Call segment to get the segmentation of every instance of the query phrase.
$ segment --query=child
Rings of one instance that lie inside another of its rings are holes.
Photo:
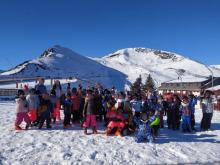
[[[116,134],[114,135],[119,136],[123,135],[122,134],[122,130],[124,129],[125,125],[125,120],[122,114],[122,109],[117,109],[117,110],[113,107],[107,114],[108,122],[109,122],[107,126],[106,135]]]
[[[139,118],[140,116],[140,115],[142,108],[142,102],[140,98],[137,94],[135,94],[133,100],[131,100],[132,111],[133,111],[135,118]]]
[[[80,103],[80,99],[77,94],[77,89],[76,88],[72,88],[72,97],[71,97],[73,105],[72,108],[72,123],[74,123],[79,120],[79,113]]]
[[[97,120],[102,121],[103,117],[103,109],[102,100],[102,96],[100,95],[98,90],[95,90],[94,98],[95,104],[97,111]]]
[[[187,96],[184,96],[180,107],[180,110],[182,114],[182,131],[184,132],[188,132],[186,131],[190,132],[192,131],[191,128],[191,124],[190,120],[191,116],[191,112],[189,104],[189,100]]]
[[[50,100],[52,104],[53,112],[52,114],[51,112],[51,117],[53,120],[54,125],[56,122],[56,112],[55,114],[57,106],[57,101],[56,92],[53,88],[50,93]]]
[[[216,103],[216,101],[217,101],[215,96],[213,92],[207,90],[205,93],[205,97],[201,100],[201,104],[203,115],[201,123],[201,130],[205,131],[210,130],[211,126],[211,122],[213,114],[214,107],[214,103]]]
[[[131,97],[127,96],[124,102],[124,106],[122,114],[125,120],[125,125],[122,131],[122,136],[130,135],[130,134],[134,133],[135,129],[135,127],[133,121],[133,116],[130,102],[130,98]]]
[[[196,131],[195,130],[195,114],[194,116],[195,111],[195,107],[197,103],[197,98],[196,98],[193,94],[189,95],[189,101],[190,99],[189,104],[191,111],[191,126],[192,130]]]
[[[97,133],[96,124],[96,115],[94,102],[93,91],[89,89],[88,91],[87,89],[87,95],[85,99],[85,103],[83,111],[84,124],[83,125],[85,129],[84,128],[84,132],[87,136],[88,132],[87,134],[87,128],[91,126],[92,126],[93,130],[94,135],[95,134]]]
[[[53,112],[53,107],[51,101],[49,99],[49,94],[47,93],[43,93],[42,95],[42,99],[40,101],[39,114],[39,127],[37,128],[41,129],[42,128],[45,121],[46,119],[46,127],[48,128],[52,128],[50,124],[51,124],[51,117],[50,117],[52,110]]]
[[[142,112],[140,115],[140,117],[137,124],[138,126],[138,130],[136,135],[135,140],[137,143],[143,142],[144,140],[148,140],[150,144],[151,143],[153,142],[153,137],[151,131],[150,125],[150,121],[148,119],[147,114],[146,112]]]
[[[71,93],[67,93],[67,97],[64,103],[64,124],[63,122],[64,126],[64,129],[70,128],[71,127],[70,120],[71,122],[71,117],[72,103],[73,105],[71,98]]]
[[[37,119],[37,110],[39,106],[39,98],[36,94],[36,90],[33,88],[31,89],[30,89],[29,93],[26,98],[26,99],[28,103],[28,114],[31,124],[32,127]]]
[[[55,116],[55,118],[58,122],[59,121],[61,120],[60,113],[61,106],[60,102],[60,98],[62,94],[62,89],[61,84],[59,80],[56,80],[54,83],[53,88],[52,86],[52,90],[56,91],[54,92],[56,96],[57,100],[56,101],[56,107],[54,112]]]
[[[26,125],[25,129],[27,130],[28,129],[30,124],[30,120],[28,114],[28,104],[26,100],[24,94],[25,96],[25,94],[23,90],[18,90],[16,100],[16,114],[15,129],[18,130],[22,130],[22,127],[21,129],[20,125],[24,119],[25,123],[26,121]]]
[[[153,138],[154,141],[155,139],[158,135],[158,131],[160,122],[159,111],[154,112],[156,111],[151,111],[150,113],[149,120],[152,134]]]

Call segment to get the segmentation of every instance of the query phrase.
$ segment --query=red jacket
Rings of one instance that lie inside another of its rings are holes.
[[[73,101],[72,111],[79,110],[80,106],[80,98],[78,96],[74,95],[71,97],[72,103]]]

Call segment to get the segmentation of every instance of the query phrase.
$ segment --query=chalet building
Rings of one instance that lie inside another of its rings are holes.
[[[193,94],[198,96],[204,91],[207,89],[212,87],[212,78],[184,78],[182,79],[174,80],[162,83],[160,87],[158,89],[159,93],[162,94],[169,93],[169,92],[173,93],[182,94],[186,94],[193,93]],[[214,77],[213,80],[213,86],[215,86],[220,85],[220,77]]]

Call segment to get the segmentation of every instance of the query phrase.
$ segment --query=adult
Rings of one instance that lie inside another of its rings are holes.
[[[47,89],[45,85],[44,86],[45,80],[44,78],[40,78],[38,79],[38,83],[39,84],[35,85],[35,89],[37,92],[38,93],[40,94],[38,95],[42,95],[43,93],[47,93]]]
[[[211,122],[213,114],[214,103],[216,102],[216,98],[215,97],[211,91],[207,90],[205,93],[204,98],[202,98],[201,103],[201,104],[203,115],[201,123],[201,130],[208,131],[206,130],[210,130],[211,124]]]
[[[196,96],[195,96],[192,94],[190,94],[189,97],[189,104],[191,112],[191,120],[190,118],[191,122],[191,126],[192,130],[195,130],[195,114],[194,116],[195,111],[195,107],[197,103],[197,99]]]
[[[56,95],[57,100],[56,102],[56,106],[54,114],[55,114],[55,119],[56,119],[54,122],[55,124],[56,120],[59,120],[57,121],[61,120],[60,113],[60,106],[61,108],[60,100],[62,93],[62,89],[61,84],[59,80],[56,80],[53,85],[52,90],[52,91],[56,91],[54,92]]]

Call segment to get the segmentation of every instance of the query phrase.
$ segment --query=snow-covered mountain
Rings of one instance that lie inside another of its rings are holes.
[[[205,78],[211,76],[211,69],[215,76],[220,76],[220,70],[209,66],[207,66],[201,63],[174,53],[169,52],[165,51],[151,49],[145,48],[129,48],[125,49],[122,49],[101,58],[96,58],[94,59],[102,64],[120,71],[127,75],[130,82],[134,82],[136,78],[141,75],[144,81],[150,73],[158,86],[162,82],[171,80],[184,78],[191,79]]]
[[[89,58],[80,55],[67,48],[59,46],[55,46],[50,48],[43,53],[40,57],[34,60],[26,61],[18,65],[14,68],[0,74],[1,77],[35,77],[39,76],[54,77],[60,77],[65,78],[70,77],[74,77],[81,80],[88,80],[94,84],[99,82],[106,86],[110,87],[114,85],[118,88],[123,89],[124,85],[126,82],[126,75],[116,70],[107,67]],[[117,81],[114,80],[117,76]]]
[[[220,65],[211,65],[211,68],[212,66],[215,70],[216,69],[220,70]]]
[[[74,77],[79,79],[88,80],[94,83],[99,82],[109,87],[114,85],[118,88],[123,89],[128,84],[135,81],[138,76],[141,75],[144,82],[149,73],[153,78],[157,86],[158,86],[163,82],[180,79],[183,81],[185,79],[194,81],[209,77],[213,72],[215,77],[220,76],[220,66],[208,66],[196,61],[177,54],[165,51],[143,48],[132,48],[122,49],[101,58],[89,58],[80,55],[67,48],[59,46],[55,46],[45,51],[40,57],[34,60],[26,61],[12,69],[2,73],[0,73],[0,77],[34,77],[39,76],[62,77],[62,78],[69,77]]]

